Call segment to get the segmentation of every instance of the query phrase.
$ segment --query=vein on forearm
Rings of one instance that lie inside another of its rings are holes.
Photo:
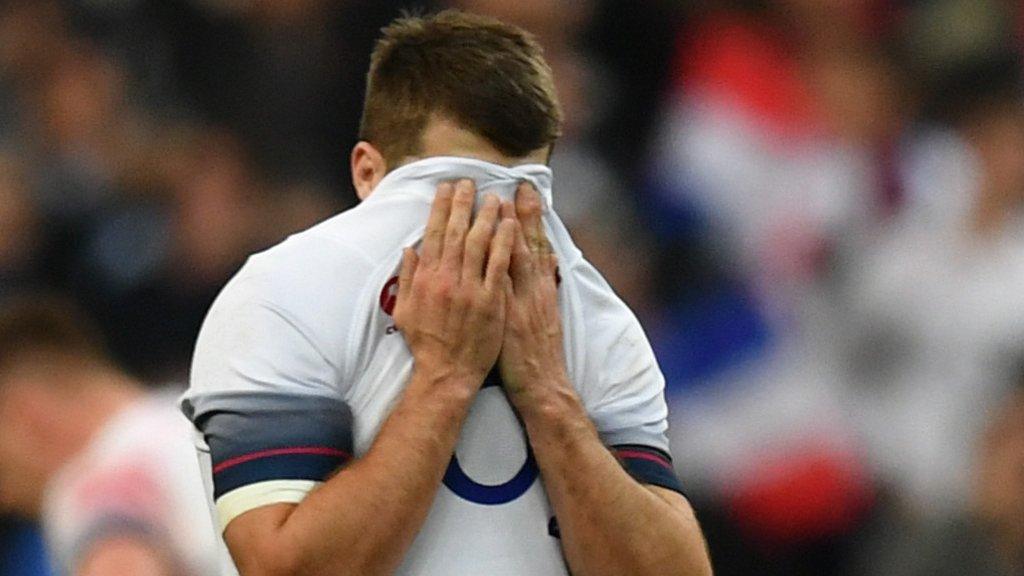
[[[368,453],[331,478],[296,507],[281,526],[282,534],[306,549],[307,570],[325,570],[349,561],[366,574],[389,573],[397,567],[425,520],[456,442],[471,399],[438,394],[419,383],[414,375],[412,382],[382,428]]]
[[[640,576],[669,574],[678,569],[680,574],[703,574],[706,561],[700,532],[693,517],[633,479],[601,441],[582,404],[568,394],[523,418],[546,488],[560,525],[565,556],[576,576],[599,576],[628,573]]]

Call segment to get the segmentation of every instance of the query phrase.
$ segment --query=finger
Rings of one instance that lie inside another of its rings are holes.
[[[515,291],[520,292],[529,287],[533,270],[533,255],[526,243],[525,235],[522,224],[516,220],[509,272],[511,277]]]
[[[531,184],[524,182],[518,186],[516,196],[516,211],[518,219],[522,223],[527,244],[534,253],[550,253],[549,245],[543,231],[542,218],[542,200],[540,195]]]
[[[402,263],[399,275],[398,290],[398,301],[403,301],[408,302],[411,297],[413,276],[418,265],[419,259],[414,248],[405,248],[403,251]]]
[[[487,257],[488,250],[494,233],[500,207],[500,202],[495,195],[487,195],[467,236],[464,256],[462,277],[466,280],[471,279],[482,280],[484,275],[484,263]]]
[[[491,246],[484,283],[487,290],[493,293],[503,288],[507,283],[515,232],[517,224],[512,218],[503,218],[498,225],[496,232],[491,240]]]
[[[439,184],[434,198],[424,234],[421,260],[426,264],[432,264],[440,260],[443,250],[443,244],[454,192],[454,186],[449,181]]]
[[[512,202],[508,201],[503,201],[501,204],[501,219],[509,219],[516,220],[517,218],[515,206]]]
[[[475,197],[475,184],[470,180],[464,179],[456,182],[454,195],[444,240],[442,264],[452,270],[458,271],[462,262],[465,242],[471,218]]]

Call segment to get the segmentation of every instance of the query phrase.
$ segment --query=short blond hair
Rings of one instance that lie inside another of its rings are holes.
[[[423,131],[432,115],[440,115],[485,138],[504,154],[519,158],[551,144],[561,135],[562,113],[556,95],[551,70],[536,39],[526,31],[492,18],[451,10],[428,16],[404,16],[386,27],[372,54],[359,137],[379,148],[390,166],[395,167],[404,157],[420,155]]]

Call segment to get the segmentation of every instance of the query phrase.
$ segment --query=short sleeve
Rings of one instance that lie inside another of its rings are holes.
[[[603,441],[613,452],[629,473],[642,483],[655,485],[682,492],[674,469],[667,436],[667,407],[664,395],[664,377],[658,365],[652,349],[637,319],[592,267],[585,263],[580,279],[581,302],[584,307],[587,369],[582,372],[589,381],[583,384],[584,401]]]
[[[211,310],[203,326],[194,355],[190,389],[182,400],[182,409],[196,427],[209,451],[213,498],[221,528],[246,511],[273,503],[299,503],[306,495],[352,457],[352,415],[336,387],[338,371],[303,323],[280,307],[255,297],[249,292],[230,285]]]

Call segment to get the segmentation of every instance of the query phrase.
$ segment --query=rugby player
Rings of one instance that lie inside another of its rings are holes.
[[[361,132],[350,161],[360,204],[250,259],[214,302],[199,336],[184,411],[194,423],[211,505],[238,571],[247,575],[315,574],[672,576],[711,573],[702,535],[673,470],[667,442],[663,377],[637,320],[575,247],[551,206],[552,172],[545,166],[560,130],[561,114],[542,52],[528,33],[491,19],[450,11],[431,16],[402,18],[385,29],[372,57]]]
[[[218,570],[217,544],[204,498],[198,463],[190,438],[191,425],[179,412],[176,400],[181,391],[148,392],[116,366],[102,350],[95,332],[68,302],[38,295],[30,300],[13,300],[0,308],[0,512],[40,520],[55,574],[82,576],[205,576]]]

